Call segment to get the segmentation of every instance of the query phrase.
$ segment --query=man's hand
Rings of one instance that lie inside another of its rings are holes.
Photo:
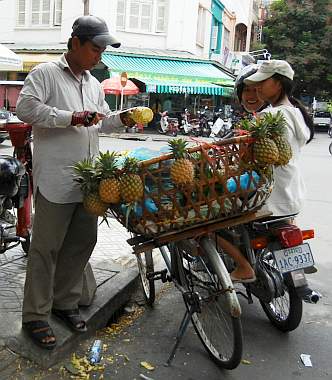
[[[102,120],[104,115],[102,115],[96,112],[87,111],[84,111],[80,112],[73,112],[72,116],[71,125],[76,126],[84,126],[86,127],[97,124],[100,120]]]

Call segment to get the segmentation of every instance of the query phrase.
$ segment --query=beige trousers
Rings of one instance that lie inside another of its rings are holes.
[[[84,210],[82,203],[58,204],[47,201],[38,190],[35,200],[35,211],[32,240],[29,252],[24,293],[22,322],[37,320],[47,320],[52,308],[63,309],[70,309],[77,308],[81,298],[83,281],[83,273],[97,241],[97,217],[89,214]]]

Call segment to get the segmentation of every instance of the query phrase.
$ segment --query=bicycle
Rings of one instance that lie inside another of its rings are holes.
[[[209,144],[205,143],[188,150],[199,179],[191,188],[178,188],[171,184],[169,176],[172,154],[141,162],[140,175],[145,181],[144,199],[140,201],[136,211],[124,214],[121,207],[114,206],[110,209],[116,219],[130,230],[135,236],[128,240],[136,255],[143,289],[148,304],[152,305],[155,299],[155,281],[159,279],[165,282],[170,280],[182,294],[187,309],[180,325],[175,344],[166,363],[169,366],[175,355],[176,350],[191,320],[204,347],[215,362],[222,368],[233,369],[240,363],[242,355],[242,343],[241,310],[236,291],[222,257],[217,250],[213,234],[222,228],[227,228],[245,221],[257,219],[256,211],[269,194],[270,181],[267,176],[262,176],[256,183],[251,172],[247,174],[248,186],[245,190],[240,183],[241,169],[238,165],[250,142],[250,138],[243,136]],[[155,272],[152,253],[154,248],[159,248],[167,268]],[[156,204],[150,210],[151,202]],[[229,180],[233,185],[231,190]]]
[[[8,132],[14,149],[12,158],[9,156],[0,156],[4,161],[8,161],[17,168],[17,172],[10,173],[11,179],[14,185],[9,192],[1,191],[1,212],[0,218],[1,222],[0,237],[0,253],[3,253],[9,249],[13,248],[20,244],[25,254],[28,254],[30,245],[32,226],[32,196],[33,192],[32,177],[32,163],[31,134],[32,128],[30,125],[19,122],[11,122],[9,121],[0,128]]]

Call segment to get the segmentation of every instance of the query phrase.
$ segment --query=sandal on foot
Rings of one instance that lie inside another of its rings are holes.
[[[25,322],[22,323],[22,328],[37,345],[42,348],[50,350],[54,349],[56,345],[55,337],[53,331],[48,322],[40,320]],[[49,340],[49,338],[54,338],[54,340]]]
[[[52,309],[52,313],[64,322],[73,330],[77,332],[86,332],[87,330],[86,322],[84,321],[80,315],[79,310],[80,309],[62,310],[56,309]]]
[[[251,283],[256,281],[256,276],[254,275],[253,277],[249,278],[240,278],[236,277],[232,274],[230,274],[230,277],[233,283]]]

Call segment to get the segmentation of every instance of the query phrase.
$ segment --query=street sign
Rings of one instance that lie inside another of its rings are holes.
[[[124,87],[126,86],[128,77],[126,72],[122,72],[120,77],[120,81],[123,88]]]

